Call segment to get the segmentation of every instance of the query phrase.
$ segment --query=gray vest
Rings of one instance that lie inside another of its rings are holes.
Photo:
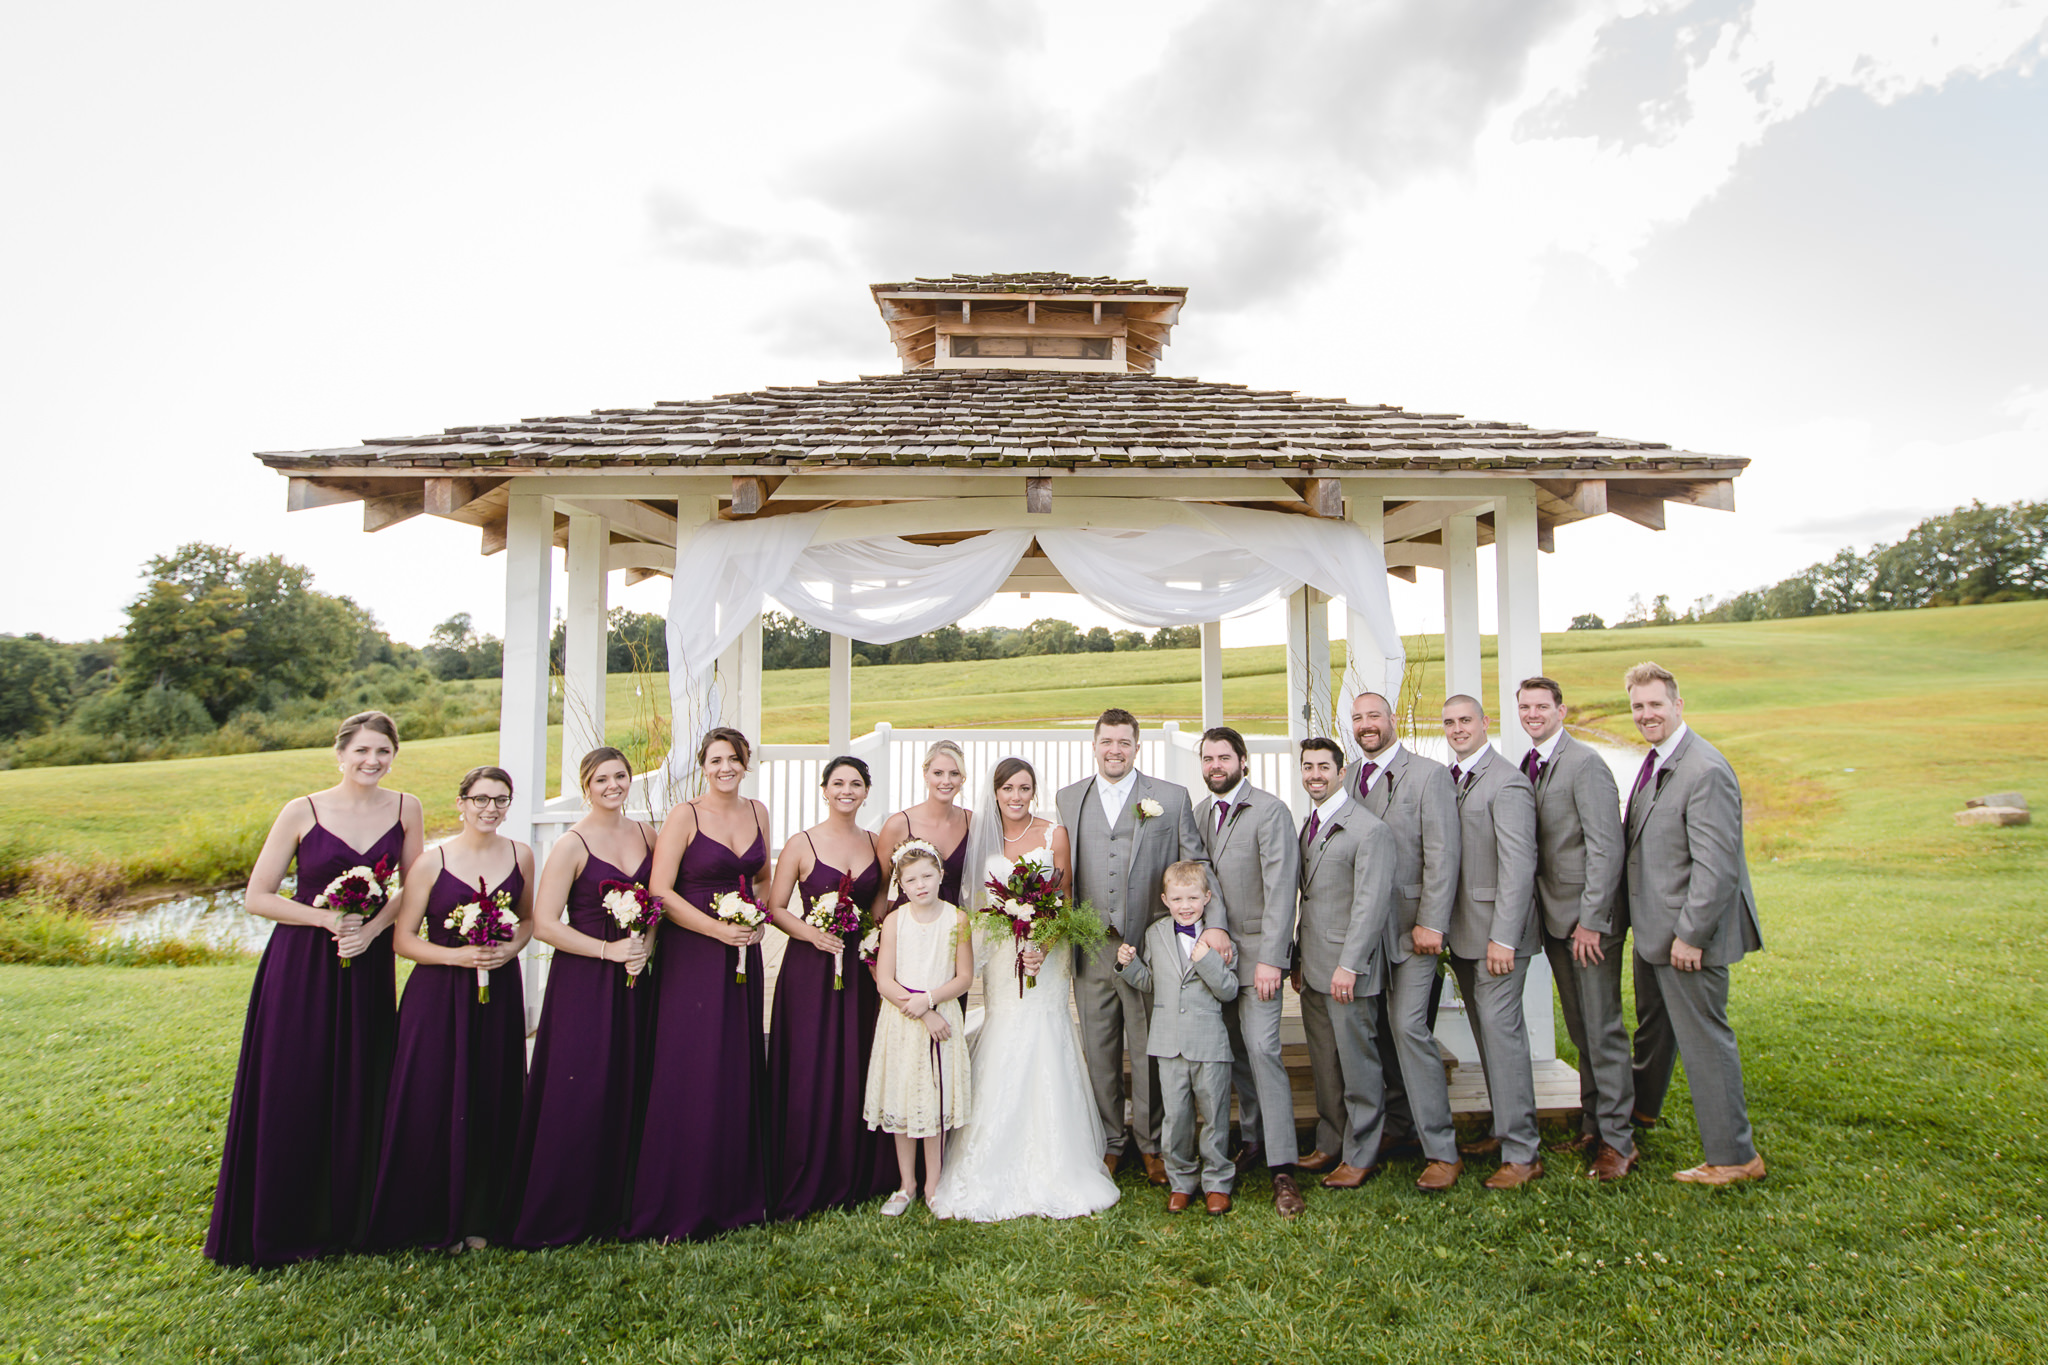
[[[1081,899],[1094,905],[1107,925],[1116,930],[1123,939],[1135,944],[1144,920],[1133,926],[1125,923],[1126,894],[1130,849],[1136,824],[1131,810],[1137,800],[1135,790],[1126,803],[1113,830],[1106,821],[1098,792],[1092,783],[1082,799],[1074,858],[1076,892]]]

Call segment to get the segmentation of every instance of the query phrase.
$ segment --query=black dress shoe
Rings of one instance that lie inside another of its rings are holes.
[[[1379,1162],[1418,1160],[1426,1159],[1426,1154],[1419,1141],[1413,1138],[1407,1138],[1391,1145],[1383,1145],[1379,1155]]]
[[[1234,1160],[1236,1174],[1241,1177],[1250,1171],[1265,1166],[1264,1147],[1257,1143],[1246,1143],[1239,1151]]]

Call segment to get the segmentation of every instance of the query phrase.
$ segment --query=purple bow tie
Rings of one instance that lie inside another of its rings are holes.
[[[1189,937],[1197,937],[1201,926],[1193,924],[1182,924],[1176,921],[1174,927],[1176,933]]]

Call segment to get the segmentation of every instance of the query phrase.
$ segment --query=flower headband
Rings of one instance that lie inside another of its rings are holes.
[[[943,867],[944,860],[934,845],[922,839],[912,838],[899,845],[892,856],[892,869],[899,870],[907,859],[912,856],[924,856]]]

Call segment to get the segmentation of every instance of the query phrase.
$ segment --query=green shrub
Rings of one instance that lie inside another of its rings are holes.
[[[89,965],[97,960],[98,945],[92,921],[40,896],[30,895],[0,902],[0,964]]]
[[[78,914],[93,915],[120,899],[128,884],[127,874],[121,866],[106,859],[91,859],[81,862],[61,854],[47,853],[33,858],[27,865],[23,884],[30,893]]]

